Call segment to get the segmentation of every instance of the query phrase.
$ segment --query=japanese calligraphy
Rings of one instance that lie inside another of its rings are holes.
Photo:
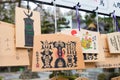
[[[100,0],[100,4],[98,4],[104,6],[105,5],[103,0]]]
[[[33,57],[32,67],[32,71],[44,71],[65,70],[79,69],[84,67],[84,61],[82,51],[81,42],[80,44],[80,39],[76,37],[71,36],[62,34],[44,34],[40,35],[36,35],[34,41],[33,55],[34,59]],[[39,64],[39,68],[38,66]]]
[[[97,60],[98,58],[98,54],[93,53],[95,54],[91,53],[83,53],[84,57],[84,60]]]
[[[41,60],[43,61],[43,65],[42,68],[52,68],[52,67],[51,63],[53,59],[52,54],[54,53],[50,50],[52,50],[51,46],[52,42],[48,43],[47,39],[46,41],[41,41],[42,45],[42,50],[41,54],[42,54]],[[38,62],[38,58],[37,59],[37,64],[40,64]],[[38,54],[37,56],[38,57]]]
[[[120,34],[118,33],[110,33],[112,34],[108,34],[108,43],[109,45],[110,53],[120,53]]]
[[[114,2],[113,7],[118,8],[120,8],[120,2]]]
[[[7,48],[6,46],[6,51],[10,50],[9,43],[10,40],[8,38],[5,40],[6,44]]]
[[[69,41],[66,43],[62,41],[59,41],[55,42],[57,41],[49,42],[47,40],[45,41],[40,41],[42,44],[42,49],[41,47],[42,52],[39,53],[39,51],[36,52],[36,63],[37,61],[36,66],[37,67],[39,68],[39,62],[41,58],[43,64],[42,68],[53,68],[51,67],[57,68],[72,67],[77,67],[77,57],[76,46],[76,42],[70,41]],[[53,66],[51,63],[53,62],[53,58],[52,54],[53,56],[53,50],[52,52],[53,48],[55,49],[56,47],[56,54],[55,52],[56,58]],[[67,61],[65,61],[65,53],[67,55],[66,58],[67,56]],[[42,55],[40,59],[39,55]]]

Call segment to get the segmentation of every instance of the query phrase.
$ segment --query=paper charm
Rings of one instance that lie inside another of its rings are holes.
[[[120,53],[120,32],[113,32],[115,33],[111,33],[107,34],[108,43],[109,47],[110,53]]]

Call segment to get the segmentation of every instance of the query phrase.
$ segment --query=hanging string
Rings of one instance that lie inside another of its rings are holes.
[[[75,6],[76,10],[76,14],[77,22],[78,24],[77,25],[80,32],[80,21],[79,14],[79,10],[80,6],[79,3]]]
[[[29,1],[29,0],[27,1],[27,5],[28,13],[30,12]]]
[[[116,23],[115,25],[116,21],[115,11],[113,11],[111,15],[112,19],[113,18],[112,22],[113,20],[113,28],[115,32],[116,30]]]
[[[112,16],[113,20],[114,28],[115,31],[119,31],[120,32],[118,25],[118,22],[115,14],[115,10],[112,14],[114,14]]]
[[[97,24],[96,22],[97,28],[97,32],[99,32],[99,28],[98,17],[98,10],[97,12],[98,8],[97,6],[95,10],[92,11],[96,13],[96,20]]]
[[[97,28],[98,33],[99,32],[99,28],[98,17],[98,12],[96,12],[96,16]]]
[[[119,24],[116,18],[116,26],[119,33],[120,31],[120,30],[118,26],[119,26]]]
[[[55,0],[53,0],[54,9],[54,13],[55,25],[55,34],[57,31],[57,23],[56,12],[56,7]]]

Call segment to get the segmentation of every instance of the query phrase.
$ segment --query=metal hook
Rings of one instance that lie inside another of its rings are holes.
[[[111,15],[115,13],[115,10],[112,10],[114,11],[109,14]]]
[[[80,3],[78,1],[77,6],[80,7],[81,7]]]
[[[93,12],[94,12],[98,10],[98,6],[97,5],[96,9],[93,10]]]
[[[97,30],[99,33],[99,28],[98,17],[98,13],[97,9],[98,11],[98,7],[97,5],[96,9],[95,9],[92,11],[96,13],[96,17],[97,25]]]
[[[72,7],[76,9],[76,6],[80,8],[81,6],[79,2],[74,6]]]
[[[114,11],[110,13],[111,18],[112,16],[113,22],[112,20],[113,25],[113,29],[116,31],[117,30],[116,19],[115,10],[112,10]]]
[[[53,5],[56,0],[54,0],[50,3]]]

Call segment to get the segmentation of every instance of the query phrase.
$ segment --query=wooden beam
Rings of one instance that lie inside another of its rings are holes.
[[[17,0],[15,1],[0,1],[0,4],[9,3],[15,3],[20,1],[21,0]]]
[[[42,4],[51,5],[53,6],[53,2],[49,3],[50,2],[46,2],[43,0],[44,1],[34,0],[28,0],[34,3],[38,3]],[[57,7],[60,7],[70,9],[76,10],[74,6],[73,7],[67,6],[61,4],[60,6],[60,4],[56,4]],[[89,13],[94,13],[96,12],[88,10],[82,9],[78,9],[81,11],[83,11]],[[111,14],[101,13],[103,12],[98,12],[98,14],[109,16],[111,16]],[[118,18],[120,18],[120,16],[115,16]],[[27,0],[22,0],[25,1],[29,1]]]

